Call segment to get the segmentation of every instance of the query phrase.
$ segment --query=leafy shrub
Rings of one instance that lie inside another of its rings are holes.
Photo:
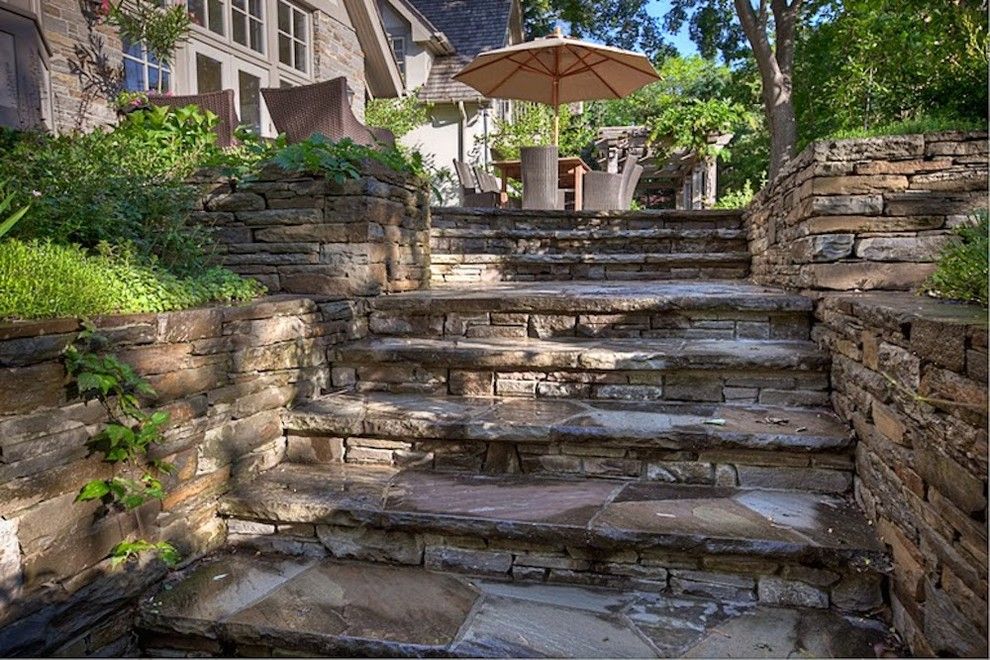
[[[174,110],[159,108],[131,113],[116,130],[59,136],[36,133],[22,134],[16,138],[4,137],[12,145],[0,158],[0,177],[18,194],[13,206],[31,204],[31,208],[14,229],[11,235],[25,239],[43,239],[62,244],[79,244],[91,250],[103,242],[114,244],[131,243],[141,255],[156,259],[161,266],[183,276],[206,269],[213,244],[208,229],[186,223],[197,193],[183,181],[216,147],[212,126],[216,119],[193,108]]]
[[[937,297],[982,304],[985,308],[988,303],[988,252],[990,248],[988,215],[984,210],[975,223],[958,228],[956,232],[956,239],[944,249],[938,260],[936,270],[924,285],[926,291]]]
[[[391,131],[396,138],[400,138],[415,129],[429,122],[431,105],[420,101],[415,90],[406,96],[395,98],[388,98],[372,99],[367,102],[365,109],[365,121],[368,126],[385,128]]]
[[[747,179],[742,188],[738,190],[729,190],[720,196],[713,208],[718,209],[741,209],[748,206],[755,194],[752,185]]]
[[[272,160],[284,170],[322,174],[338,183],[360,176],[362,166],[368,162],[374,162],[385,166],[397,172],[428,178],[421,155],[417,152],[407,152],[395,147],[384,146],[373,148],[357,144],[348,138],[336,141],[318,133],[304,141],[284,146],[275,152]]]
[[[520,147],[529,146],[551,145],[553,140],[553,109],[545,104],[517,102],[512,118],[507,120],[495,118],[493,132],[489,137],[490,148],[498,159],[519,159]],[[596,129],[583,114],[572,113],[570,107],[565,105],[560,107],[559,136],[559,152],[561,156],[574,156],[583,154],[596,137]]]
[[[26,319],[118,313],[156,312],[193,307],[215,301],[224,302],[247,300],[262,294],[265,288],[256,281],[242,278],[220,267],[207,268],[195,276],[180,277],[153,264],[142,263],[132,250],[101,245],[97,254],[90,254],[77,245],[60,245],[46,241],[6,240],[0,243],[0,318]]]

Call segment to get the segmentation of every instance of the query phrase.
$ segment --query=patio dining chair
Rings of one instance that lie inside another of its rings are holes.
[[[391,146],[395,143],[394,135],[386,129],[370,128],[361,123],[355,116],[350,106],[347,79],[343,76],[331,80],[300,86],[280,88],[262,88],[261,92],[265,100],[270,116],[278,132],[285,134],[288,142],[293,143],[304,141],[316,133],[320,133],[333,140],[349,138],[359,145],[374,146],[379,143]]]
[[[210,111],[218,117],[218,121],[214,130],[217,134],[217,144],[222,148],[227,148],[236,144],[234,133],[240,122],[235,107],[233,89],[226,89],[221,91],[190,95],[167,96],[163,95],[149,95],[149,103],[154,106],[178,108],[194,105],[205,111]]]
[[[621,175],[622,179],[621,185],[620,204],[619,209],[626,210],[630,209],[635,193],[635,189],[644,170],[643,166],[638,164],[638,157],[634,156],[627,156]]]
[[[621,208],[623,197],[622,185],[623,179],[622,174],[597,171],[592,171],[584,174],[583,206],[584,210],[617,210]]]
[[[453,162],[459,185],[459,193],[462,206],[470,208],[493,208],[499,206],[501,191],[484,191],[479,184],[476,174],[468,164],[455,158]]]

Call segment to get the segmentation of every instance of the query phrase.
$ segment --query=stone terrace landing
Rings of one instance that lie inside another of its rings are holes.
[[[273,556],[252,558],[231,554],[193,568],[143,604],[140,635],[143,647],[153,654],[266,656],[308,654],[340,656],[572,657],[758,657],[859,657],[873,655],[885,642],[885,628],[875,623],[819,610],[719,604],[691,597],[667,597],[647,592],[550,585],[520,585],[434,573],[419,569]]]

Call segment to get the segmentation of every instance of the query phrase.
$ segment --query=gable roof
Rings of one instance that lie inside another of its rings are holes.
[[[454,50],[446,35],[430,22],[428,18],[409,0],[386,0],[392,9],[408,21],[412,29],[412,37],[414,41],[426,43],[428,48],[439,55],[453,54]]]
[[[509,28],[509,21],[513,0],[411,0],[411,2],[436,28],[445,33],[459,55],[471,57],[482,51],[505,46]]]
[[[437,29],[443,32],[456,50],[455,54],[434,58],[428,79],[418,94],[422,100],[433,102],[447,102],[484,100],[484,96],[474,89],[454,80],[453,76],[471,61],[479,52],[506,46],[509,40],[511,17],[515,0],[409,0]]]

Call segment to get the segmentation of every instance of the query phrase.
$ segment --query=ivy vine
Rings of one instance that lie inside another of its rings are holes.
[[[149,447],[162,440],[162,430],[170,418],[166,411],[145,412],[141,404],[141,397],[155,397],[155,390],[128,365],[107,351],[109,342],[89,321],[83,321],[84,329],[64,352],[66,368],[80,395],[87,401],[97,400],[105,410],[108,420],[104,428],[86,443],[92,453],[102,453],[105,461],[115,466],[112,478],[92,480],[83,485],[75,501],[100,501],[109,509],[132,510],[152,500],[161,500],[166,496],[162,478],[175,470],[171,464],[148,456]],[[134,558],[143,552],[154,551],[166,565],[173,566],[180,560],[179,552],[169,542],[131,541],[124,540],[111,549],[111,564],[116,565]]]

